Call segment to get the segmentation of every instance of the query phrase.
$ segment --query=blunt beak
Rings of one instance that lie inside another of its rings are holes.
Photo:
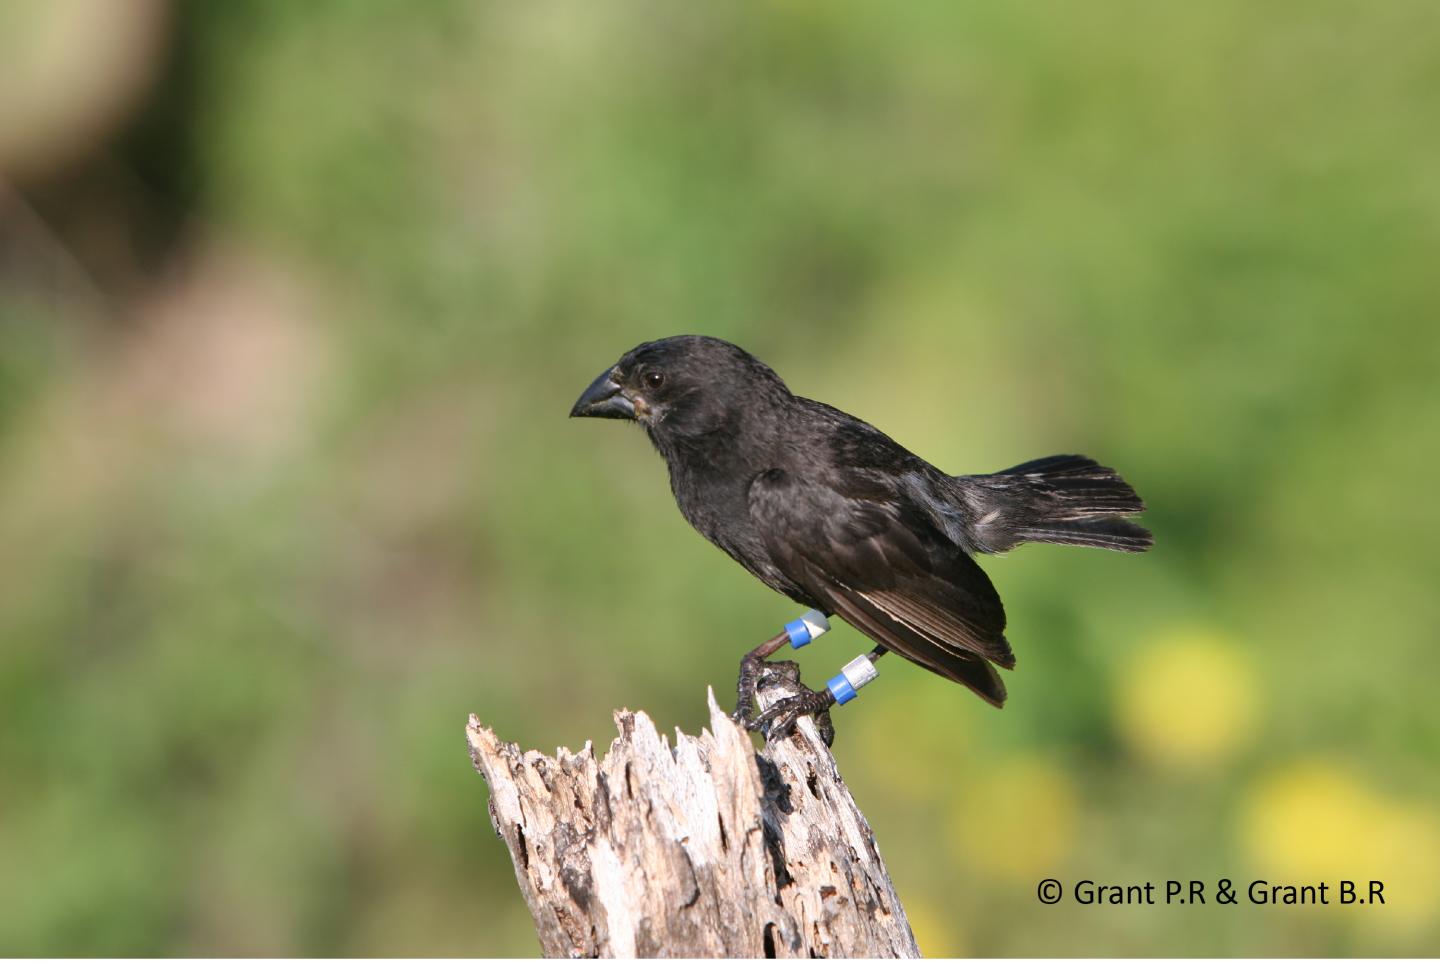
[[[631,399],[626,396],[613,377],[615,369],[611,368],[599,375],[581,395],[570,411],[570,417],[587,417],[629,419],[635,419],[635,407]]]

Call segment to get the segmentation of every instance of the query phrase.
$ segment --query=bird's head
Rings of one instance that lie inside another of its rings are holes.
[[[735,423],[754,410],[789,396],[788,390],[771,369],[739,347],[722,340],[705,336],[677,336],[638,345],[597,377],[573,405],[570,416],[628,419],[641,423],[658,444],[665,439],[681,439],[709,434]]]

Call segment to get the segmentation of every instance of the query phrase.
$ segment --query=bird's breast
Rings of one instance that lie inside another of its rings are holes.
[[[743,460],[734,452],[721,452],[708,460],[667,458],[672,490],[681,513],[698,532],[772,589],[813,608],[819,604],[782,572],[771,558],[765,539],[753,520],[750,504],[750,490],[756,476],[773,467],[776,459],[768,456],[754,460]]]
[[[753,528],[750,517],[748,497],[749,482],[736,473],[698,470],[689,466],[672,466],[670,473],[672,492],[683,515],[700,533],[713,542],[720,544],[730,541],[741,531]]]

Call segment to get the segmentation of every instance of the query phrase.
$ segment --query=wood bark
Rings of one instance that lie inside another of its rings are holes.
[[[673,747],[644,712],[616,711],[618,735],[601,761],[588,741],[577,754],[561,748],[553,758],[502,741],[473,714],[466,731],[474,765],[490,786],[490,820],[511,853],[519,886],[534,918],[542,950],[547,957],[919,957],[918,949],[871,832],[810,718],[802,718],[792,736],[756,750],[751,736],[720,709],[709,693],[709,727],[694,737],[676,731]],[[760,692],[761,707],[795,691],[783,681]]]

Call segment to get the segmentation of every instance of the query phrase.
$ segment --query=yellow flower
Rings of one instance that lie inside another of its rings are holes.
[[[1224,760],[1242,744],[1254,723],[1256,707],[1253,673],[1240,649],[1217,634],[1197,629],[1171,633],[1141,650],[1127,666],[1116,696],[1117,725],[1123,739],[1144,758],[1159,765],[1180,768],[1207,767]]]
[[[1440,905],[1440,823],[1432,811],[1388,798],[1343,769],[1319,760],[1294,762],[1262,779],[1252,791],[1242,818],[1242,837],[1261,873],[1273,876],[1274,883],[1329,883],[1337,889],[1341,880],[1353,880],[1362,895],[1367,893],[1370,879],[1384,882],[1384,907],[1340,907],[1344,920],[1364,929],[1403,935],[1436,918]]]

